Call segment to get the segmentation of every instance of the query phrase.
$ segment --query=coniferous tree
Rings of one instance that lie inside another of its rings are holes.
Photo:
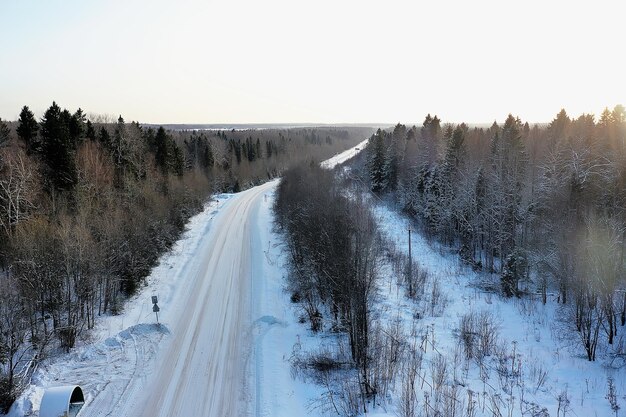
[[[87,120],[86,125],[86,130],[85,137],[93,141],[96,139],[96,132],[94,127],[90,120]]]
[[[125,152],[126,130],[125,122],[121,115],[120,115],[114,131],[113,139],[111,144],[112,148],[112,153],[114,161],[117,167],[120,168],[124,165]]]
[[[236,158],[237,164],[240,164],[242,159],[242,149],[241,142],[238,140],[230,140],[229,143],[231,152],[234,152]]]
[[[159,167],[163,173],[167,173],[168,169],[168,137],[165,129],[161,126],[157,131],[155,138],[155,160],[157,167]]]
[[[98,139],[104,148],[109,149],[110,149],[111,145],[111,141],[109,132],[107,130],[103,125],[100,129],[98,136]]]
[[[265,146],[266,144],[266,156],[267,158],[271,158],[272,156],[272,142],[270,141],[266,141]]]
[[[81,108],[80,108],[70,117],[69,124],[70,138],[77,144],[84,136],[85,131],[86,117]]]
[[[155,130],[152,128],[147,128],[149,129],[143,131],[143,137],[149,151],[154,154],[156,153],[156,141]]]
[[[464,142],[465,136],[463,129],[459,126],[453,129],[450,125],[448,131],[445,136],[447,140],[445,154],[441,169],[441,175],[440,206],[445,215],[442,216],[442,222],[440,230],[444,232],[444,237],[447,242],[452,242],[454,231],[459,231],[460,225],[464,216],[457,210],[461,207],[457,203],[457,192],[460,181],[460,176],[461,166],[464,161],[466,151]]]
[[[245,153],[249,162],[253,162],[257,157],[256,148],[255,144],[252,142],[252,138],[250,137],[249,136],[244,144],[244,155]]]
[[[27,151],[29,153],[39,152],[41,149],[41,143],[38,139],[37,135],[39,128],[39,126],[33,114],[27,106],[24,106],[21,111],[18,121],[17,135],[25,142]]]
[[[491,162],[493,178],[492,185],[492,191],[497,217],[495,223],[498,227],[494,241],[500,256],[505,259],[515,246],[517,226],[519,222],[518,210],[521,194],[526,157],[524,147],[521,138],[521,124],[520,120],[509,115],[500,133],[493,136],[491,147]]]
[[[262,150],[260,140],[261,139],[257,138],[256,143],[256,149],[255,153],[257,158],[262,158]]]
[[[156,165],[164,174],[173,173],[180,176],[183,175],[184,167],[184,157],[181,149],[176,144],[173,139],[169,136],[162,126],[158,129],[154,138],[155,160]]]
[[[69,191],[77,184],[78,177],[74,153],[74,147],[70,136],[69,127],[69,121],[71,116],[67,110],[62,111],[54,101],[52,106],[46,111],[41,123],[42,147],[42,156],[48,168],[48,173],[51,180],[51,185],[58,190]]]
[[[398,183],[399,167],[403,152],[404,144],[406,136],[406,127],[401,124],[397,124],[394,129],[392,134],[388,138],[390,139],[390,143],[388,144],[385,156],[384,168],[385,178],[385,189],[392,191],[395,190]]]
[[[571,123],[571,120],[564,109],[562,109],[557,115],[555,119],[550,123],[549,128],[554,138],[565,138],[567,135],[567,131]]]
[[[423,156],[421,162],[422,165],[429,165],[435,163],[437,159],[438,144],[441,136],[441,120],[436,115],[433,117],[428,113],[423,123],[421,130],[421,136],[420,147],[424,150],[421,152]]]
[[[601,114],[599,124],[605,127],[609,126],[612,122],[612,112],[606,107]]]
[[[449,136],[447,143],[444,159],[445,170],[452,176],[457,172],[465,156],[466,151],[465,146],[465,134],[462,127],[458,125]]]
[[[385,158],[385,147],[384,140],[385,132],[379,129],[370,140],[368,144],[368,167],[372,191],[377,192],[383,191],[385,184],[385,176],[384,172]]]
[[[0,147],[4,145],[9,139],[10,133],[10,129],[9,129],[7,124],[0,118]]]
[[[178,176],[182,177],[184,173],[184,158],[183,154],[181,150],[174,142],[170,140],[169,146],[171,146],[172,152],[170,164],[171,166],[171,171]]]
[[[212,168],[214,164],[214,157],[213,152],[209,143],[205,138],[203,149],[203,153],[201,161],[201,164],[203,168],[208,169]]]
[[[618,125],[623,125],[626,121],[626,109],[623,105],[619,104],[617,105],[616,105],[611,113],[611,116],[612,122]]]

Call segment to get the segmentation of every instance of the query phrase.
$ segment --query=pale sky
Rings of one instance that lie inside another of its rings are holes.
[[[531,122],[550,121],[562,107],[572,116],[585,112],[599,114],[603,108],[626,103],[625,7],[623,1],[529,0],[438,0],[422,1],[312,0],[114,1],[0,0],[0,118],[14,121],[25,103],[39,116],[54,101],[73,111],[80,106],[87,112],[119,115],[145,123],[280,123],[284,122],[341,123],[421,123],[426,113],[437,114],[445,121],[487,122],[504,119],[509,112]]]

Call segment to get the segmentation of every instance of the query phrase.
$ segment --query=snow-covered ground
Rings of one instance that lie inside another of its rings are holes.
[[[278,179],[239,193],[219,195],[199,214],[190,219],[187,231],[168,254],[164,255],[147,280],[146,286],[126,304],[121,315],[99,317],[95,330],[70,353],[43,362],[33,375],[32,383],[16,402],[8,415],[12,417],[37,415],[45,387],[79,384],[83,389],[87,401],[79,416],[226,416],[293,416],[306,414],[308,401],[320,389],[292,379],[288,360],[304,326],[298,323],[283,287],[284,283],[284,262],[278,237],[272,233],[273,219],[271,207]],[[359,152],[353,148],[324,163],[329,169]],[[158,325],[150,302],[153,295],[158,296],[160,311]]]
[[[414,232],[411,236],[413,258],[429,275],[423,300],[417,302],[406,298],[389,266],[383,267],[379,300],[376,308],[388,317],[402,317],[407,328],[417,313],[421,317],[418,321],[422,334],[428,335],[430,341],[425,344],[422,377],[424,381],[418,391],[419,409],[425,416],[425,401],[428,395],[433,400],[432,391],[428,383],[432,381],[435,362],[440,354],[447,360],[446,383],[448,387],[456,387],[458,398],[467,414],[470,398],[475,402],[472,416],[533,416],[616,416],[607,398],[609,377],[613,379],[618,405],[622,407],[626,404],[626,370],[609,367],[608,361],[600,359],[596,362],[587,361],[581,344],[568,322],[559,311],[560,306],[552,296],[544,306],[539,298],[507,299],[481,288],[499,285],[498,278],[476,273],[462,264],[456,254]],[[476,360],[458,359],[460,318],[469,313],[480,314],[486,312],[497,326],[496,351],[482,361],[481,367]],[[408,229],[410,225],[406,218],[386,204],[378,202],[373,209],[379,225],[387,237],[401,253],[408,254]],[[400,389],[398,385],[392,399],[385,406],[374,410],[373,415],[396,416]],[[432,285],[436,281],[440,289],[442,302],[438,312],[431,314],[430,307]]]

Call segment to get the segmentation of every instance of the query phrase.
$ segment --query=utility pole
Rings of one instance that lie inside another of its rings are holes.
[[[407,270],[407,278],[408,284],[409,296],[412,297],[414,296],[412,267],[412,263],[411,240],[411,228],[409,224],[408,231],[409,257],[408,261]]]
[[[409,252],[409,261],[413,262],[412,261],[411,246],[411,227],[409,226],[408,230],[408,234]]]

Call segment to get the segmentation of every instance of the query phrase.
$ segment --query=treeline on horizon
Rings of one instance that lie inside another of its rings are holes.
[[[70,350],[82,333],[93,327],[98,315],[119,313],[123,301],[140,287],[160,256],[179,238],[189,217],[202,209],[204,203],[213,193],[238,191],[278,176],[289,166],[325,159],[358,143],[374,130],[366,128],[311,128],[255,131],[168,131],[163,128],[144,128],[136,122],[127,123],[121,116],[116,120],[98,115],[88,116],[80,109],[72,113],[53,102],[39,121],[25,105],[17,122],[0,121],[0,411],[7,411],[38,362],[57,351]]]
[[[589,360],[595,360],[598,346],[613,347],[620,327],[626,324],[625,236],[626,232],[626,110],[619,104],[613,110],[605,109],[598,120],[589,113],[572,118],[562,109],[547,126],[531,125],[510,114],[502,125],[495,123],[489,128],[471,128],[465,124],[442,124],[437,116],[427,115],[421,127],[398,125],[390,131],[379,130],[371,137],[361,162],[362,174],[373,193],[391,196],[407,214],[419,223],[427,235],[457,250],[462,260],[474,269],[499,274],[501,290],[506,297],[517,297],[536,292],[545,304],[551,291],[563,309]]]

